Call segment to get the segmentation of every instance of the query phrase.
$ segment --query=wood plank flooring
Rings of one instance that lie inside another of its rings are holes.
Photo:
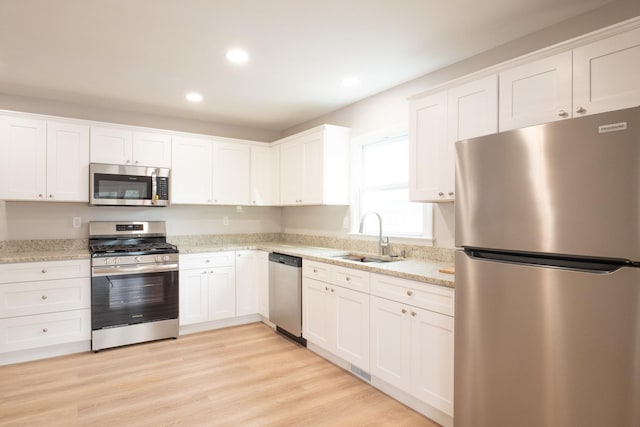
[[[90,352],[32,362],[0,367],[0,426],[379,426],[438,426],[433,422],[309,351],[280,336],[263,323],[246,325],[184,336],[176,340],[167,340],[107,350],[95,354]]]

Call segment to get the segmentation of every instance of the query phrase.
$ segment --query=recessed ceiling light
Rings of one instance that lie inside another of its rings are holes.
[[[348,77],[343,79],[342,81],[342,85],[346,87],[350,87],[357,86],[359,83],[359,79],[356,77],[355,77],[351,76],[353,77]]]
[[[188,101],[193,102],[200,102],[203,100],[203,96],[201,94],[193,92],[189,92],[191,93],[187,93],[185,97]]]
[[[229,50],[228,50],[226,54],[226,57],[230,62],[235,63],[245,63],[247,62],[249,58],[248,54],[245,50],[238,48],[233,48]]]

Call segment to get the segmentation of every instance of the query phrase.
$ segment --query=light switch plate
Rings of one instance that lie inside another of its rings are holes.
[[[82,222],[81,217],[73,217],[73,228],[80,228]]]

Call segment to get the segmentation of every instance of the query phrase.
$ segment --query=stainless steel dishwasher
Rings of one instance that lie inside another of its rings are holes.
[[[277,331],[302,345],[306,346],[306,340],[302,336],[302,258],[278,253],[269,253],[269,320],[275,324]]]

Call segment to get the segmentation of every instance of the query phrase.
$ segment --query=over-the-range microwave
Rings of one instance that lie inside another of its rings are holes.
[[[89,197],[91,205],[124,206],[169,206],[169,185],[170,169],[140,166],[133,166],[91,163],[89,168],[90,174],[90,193]]]

